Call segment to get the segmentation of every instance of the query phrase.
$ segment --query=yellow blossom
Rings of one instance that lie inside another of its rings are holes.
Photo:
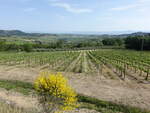
[[[57,74],[51,74],[46,72],[42,72],[38,78],[36,79],[35,83],[35,87],[36,91],[40,94],[39,95],[43,96],[43,95],[48,97],[49,98],[51,99],[48,99],[49,103],[48,105],[51,107],[55,105],[57,106],[57,113],[59,109],[60,110],[64,110],[62,111],[71,110],[77,107],[77,99],[76,97],[77,95],[73,89],[69,86],[68,81],[63,75],[59,73]]]

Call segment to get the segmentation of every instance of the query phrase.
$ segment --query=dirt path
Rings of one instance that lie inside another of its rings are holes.
[[[69,71],[73,70],[73,69],[76,65],[82,56],[83,53],[81,51],[79,55],[77,58],[78,59],[76,59],[72,62],[70,64],[65,70],[65,72],[69,72]]]
[[[83,54],[83,60],[84,58],[83,63],[83,72],[87,73],[89,70],[87,59],[87,55],[85,51]]]
[[[0,79],[4,79],[15,80],[27,81],[31,82],[35,80],[35,79],[38,75],[40,73],[40,69],[36,68],[27,68],[21,67],[7,66],[0,66]]]

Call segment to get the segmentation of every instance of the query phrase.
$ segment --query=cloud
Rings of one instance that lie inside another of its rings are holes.
[[[142,7],[146,7],[146,5],[150,3],[150,0],[137,0],[137,2],[133,4],[123,6],[112,8],[111,9],[111,10],[116,11],[122,11],[132,9],[136,9],[134,8],[139,9],[137,10],[144,8]]]
[[[36,10],[36,8],[27,8],[22,11],[26,12],[31,12]]]
[[[71,4],[65,3],[52,3],[52,6],[63,8],[67,11],[69,12],[78,14],[83,13],[91,13],[92,11],[92,9],[82,8],[75,8],[70,5]]]

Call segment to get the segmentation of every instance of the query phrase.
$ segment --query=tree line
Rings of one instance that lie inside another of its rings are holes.
[[[143,50],[150,50],[150,36],[133,36],[131,37],[132,36],[128,37],[125,39],[125,45],[127,49]]]
[[[55,42],[48,43],[38,42],[30,43],[20,44],[16,44],[12,43],[8,44],[5,40],[0,39],[0,51],[23,51],[30,52],[34,50],[43,49],[73,49],[78,48],[76,49],[85,48],[102,48],[106,46],[112,46],[112,47],[116,46],[121,48],[124,47],[127,49],[144,50],[150,50],[150,36],[130,36],[126,38],[113,38],[95,39],[86,39],[83,41],[71,42],[65,41],[67,40],[60,39]]]

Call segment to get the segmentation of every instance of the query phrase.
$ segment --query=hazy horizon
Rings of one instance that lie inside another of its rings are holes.
[[[7,31],[11,30],[9,31],[13,30],[17,30],[27,33],[41,33],[56,34],[77,34],[81,35],[79,34],[83,35],[81,34],[86,35],[116,35],[127,34],[138,33],[136,32],[150,33],[150,31],[130,31],[132,30],[124,31],[99,31],[101,32],[93,31],[87,31],[81,32],[83,31],[78,31],[64,32],[49,32],[35,31],[26,31],[19,29],[0,29],[1,30],[7,30],[5,31],[9,30]]]

